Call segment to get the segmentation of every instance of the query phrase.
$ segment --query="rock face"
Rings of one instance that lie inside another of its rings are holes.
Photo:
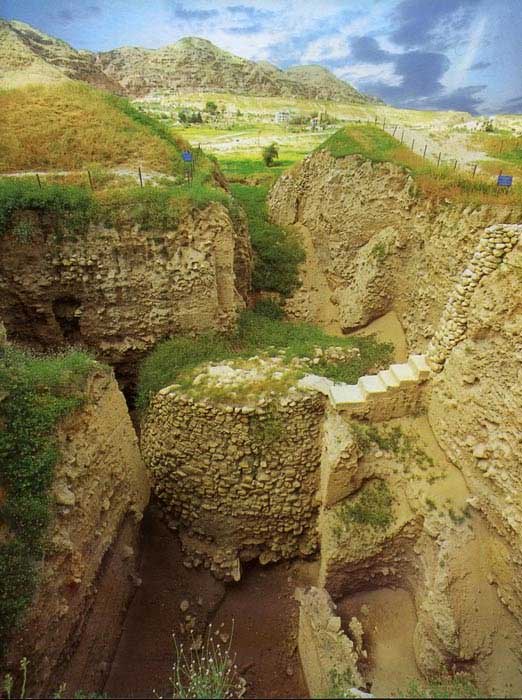
[[[96,65],[94,53],[86,51],[77,51],[64,41],[52,37],[23,22],[0,20],[0,84],[6,87],[16,87],[28,84],[61,82],[68,79],[81,80],[97,87],[115,91],[121,88]]]
[[[92,226],[84,236],[55,240],[53,222],[32,219],[32,238],[27,242],[10,233],[0,237],[0,313],[12,338],[39,347],[47,348],[78,342],[94,350],[100,358],[116,366],[134,362],[160,339],[179,332],[229,328],[235,321],[250,287],[251,251],[246,224],[232,222],[227,210],[221,204],[211,204],[206,209],[186,215],[175,230],[163,233],[141,230],[137,227],[120,230]]]
[[[519,245],[505,257],[505,263],[489,275],[476,290],[468,310],[467,338],[452,349],[442,371],[433,383],[429,405],[429,418],[437,438],[449,457],[462,471],[472,493],[471,503],[484,515],[491,530],[500,536],[493,552],[494,559],[493,576],[501,598],[518,619],[522,621],[522,478],[520,467],[522,456],[520,437],[522,430],[521,406],[522,348],[521,334],[522,324],[521,280],[522,252]]]
[[[151,475],[154,490],[168,515],[172,527],[178,527],[189,565],[206,564],[216,575],[240,580],[241,562],[259,558],[261,563],[310,554],[316,548],[317,492],[321,449],[320,425],[325,403],[321,395],[292,391],[287,396],[259,401],[253,404],[220,403],[190,398],[174,387],[164,389],[153,399],[143,426],[141,443],[143,456]]]
[[[14,666],[25,655],[30,661],[29,685],[42,697],[56,690],[64,678],[62,670],[81,636],[81,645],[91,645],[95,658],[86,657],[84,687],[87,676],[100,673],[100,663],[108,661],[119,637],[119,624],[133,588],[128,577],[133,575],[135,563],[134,546],[140,521],[149,496],[148,478],[139,452],[137,439],[124,399],[113,377],[101,370],[90,378],[83,407],[60,424],[58,440],[61,457],[56,467],[52,491],[54,517],[50,527],[48,552],[41,568],[37,593],[11,648],[10,657]],[[100,611],[94,624],[90,622],[89,611],[98,591],[105,588],[106,578],[110,583],[110,615]]]
[[[219,48],[206,39],[186,37],[171,45],[156,49],[125,47],[99,53],[76,50],[64,41],[50,36],[22,22],[0,20],[0,85],[11,87],[29,84],[59,82],[70,79],[80,80],[111,91],[137,96],[146,95],[158,89],[163,91],[184,90],[217,92],[221,91],[245,94],[332,100],[364,104],[381,101],[363,94],[322,66],[299,66],[285,71],[265,61],[257,63],[234,55]]]
[[[493,223],[511,222],[518,223],[521,209],[498,206],[468,206],[445,202],[437,204],[417,197],[415,181],[399,167],[389,163],[372,163],[356,155],[335,159],[325,150],[307,157],[299,167],[279,178],[269,196],[270,215],[279,225],[303,225],[311,236],[318,262],[331,290],[331,299],[337,309],[340,325],[346,331],[360,327],[392,310],[396,312],[405,330],[411,349],[421,353],[434,333],[456,276],[464,270],[485,229]],[[301,299],[301,318],[307,318],[307,299]],[[299,309],[292,308],[293,314],[299,318]]]

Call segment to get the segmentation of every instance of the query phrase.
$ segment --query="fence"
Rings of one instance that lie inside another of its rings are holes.
[[[385,131],[423,158],[432,162],[438,167],[444,167],[459,170],[474,177],[479,173],[483,177],[493,177],[495,182],[504,173],[500,169],[497,175],[492,176],[479,170],[479,165],[475,159],[459,160],[437,145],[418,130],[398,124],[388,123],[385,118],[380,122],[377,116],[372,119],[351,119],[345,120],[350,122],[377,126]],[[510,187],[498,187],[499,190],[509,191]]]

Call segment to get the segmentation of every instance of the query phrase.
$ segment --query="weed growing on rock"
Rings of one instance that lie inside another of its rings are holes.
[[[231,648],[233,635],[231,634],[228,642],[224,645],[217,641],[210,624],[200,649],[193,648],[200,645],[191,644],[191,648],[186,649],[183,643],[178,643],[174,636],[175,656],[170,680],[173,698],[186,699],[192,698],[199,699],[213,698],[220,699],[240,697],[244,687],[244,683],[238,673],[234,655]]]
[[[88,355],[75,351],[63,355],[39,357],[7,346],[0,357],[0,521],[3,529],[0,548],[0,656],[4,651],[9,637],[31,599],[35,586],[37,563],[43,554],[45,533],[50,516],[49,488],[52,482],[53,468],[59,457],[55,436],[55,430],[58,422],[82,404],[85,380],[97,365]]]
[[[364,484],[358,492],[344,501],[336,510],[337,521],[340,527],[336,528],[335,534],[339,537],[358,526],[368,526],[374,530],[384,530],[388,528],[393,519],[392,507],[393,499],[387,483],[380,479],[375,479]]]
[[[390,451],[399,458],[411,458],[419,468],[424,471],[435,466],[433,460],[422,448],[417,445],[417,438],[403,432],[400,426],[393,426],[387,429],[382,427],[379,431],[375,426],[354,422],[351,425],[352,432],[359,448],[362,453],[367,452],[374,443],[380,450]]]
[[[342,673],[335,669],[329,673],[330,686],[327,693],[326,698],[331,699],[337,699],[352,698],[356,696],[352,692],[354,685],[353,677],[350,671],[345,669]]]
[[[302,369],[340,381],[354,383],[361,376],[381,364],[387,364],[392,350],[392,345],[377,342],[372,336],[341,338],[330,336],[318,328],[308,324],[286,322],[270,318],[250,311],[242,314],[235,334],[208,333],[197,336],[179,336],[159,343],[141,365],[139,373],[137,407],[145,410],[151,397],[162,388],[178,382],[181,376],[204,363],[235,358],[249,358],[260,352],[265,352],[270,356],[283,355],[288,362],[296,357],[312,359],[316,348],[324,349],[333,346],[359,349],[359,355],[346,362],[332,362],[322,361],[318,364],[303,365]]]

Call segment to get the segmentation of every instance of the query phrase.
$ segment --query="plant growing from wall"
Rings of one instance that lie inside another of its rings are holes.
[[[0,351],[0,525],[2,532],[0,550],[0,655],[4,653],[9,639],[32,597],[35,588],[38,562],[44,552],[46,527],[50,519],[51,506],[48,494],[59,453],[55,436],[56,426],[65,416],[79,407],[84,399],[83,390],[87,377],[97,365],[88,355],[75,351],[60,355],[39,357],[9,346]]]

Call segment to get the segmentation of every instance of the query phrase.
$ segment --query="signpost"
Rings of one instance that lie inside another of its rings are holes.
[[[497,181],[497,186],[502,187],[506,187],[508,188],[512,186],[513,182],[513,176],[509,175],[505,175],[499,174]]]
[[[186,176],[189,183],[192,183],[193,171],[193,156],[191,152],[185,149],[182,153],[182,158],[186,166]]]

